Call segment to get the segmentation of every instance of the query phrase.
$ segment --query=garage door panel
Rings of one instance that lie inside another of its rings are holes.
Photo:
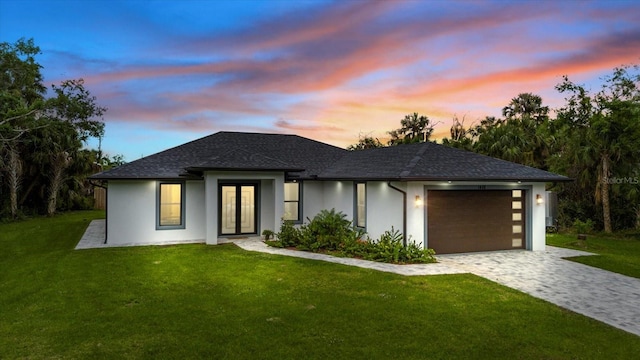
[[[471,191],[461,190],[429,190],[428,194],[427,207],[427,216],[428,246],[440,254],[450,253],[512,249],[514,244],[512,198],[512,190]]]

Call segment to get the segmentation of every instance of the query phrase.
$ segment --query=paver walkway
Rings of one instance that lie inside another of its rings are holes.
[[[347,258],[339,258],[327,255],[269,247],[261,241],[256,239],[234,241],[237,245],[246,250],[318,260],[400,274],[406,276],[471,273],[521,291],[575,312],[579,313],[640,336],[640,279],[626,276],[562,259],[568,257],[595,254],[574,250],[547,246],[545,251],[534,252],[522,250],[514,250],[499,252],[438,255],[438,264],[397,265]],[[104,243],[104,220],[93,220],[76,248],[81,249],[111,246]]]

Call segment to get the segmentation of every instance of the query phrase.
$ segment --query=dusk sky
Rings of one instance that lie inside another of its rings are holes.
[[[20,38],[33,38],[43,52],[39,59],[47,85],[67,79],[84,78],[86,87],[108,111],[104,117],[107,129],[102,149],[111,155],[123,154],[128,161],[222,130],[296,134],[343,147],[357,141],[359,133],[384,138],[386,131],[397,128],[403,116],[416,111],[438,123],[436,136],[447,135],[453,116],[464,117],[466,126],[488,115],[498,116],[511,99],[524,91],[539,94],[552,109],[562,105],[564,96],[554,89],[563,75],[596,91],[600,79],[622,64],[640,64],[640,1],[457,1],[248,1],[28,1],[0,0],[0,41],[13,43]]]

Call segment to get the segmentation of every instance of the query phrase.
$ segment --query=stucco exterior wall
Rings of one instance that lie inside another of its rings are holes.
[[[403,231],[403,195],[398,191],[390,187],[387,182],[380,182],[370,181],[366,183],[366,230],[369,237],[373,239],[378,239],[384,232],[393,228],[401,232]]]
[[[333,208],[346,214],[349,220],[354,221],[354,182],[350,181],[303,181],[303,222],[308,222],[307,218],[311,219],[323,209],[329,210]],[[366,213],[366,232],[372,238],[377,239],[385,230],[390,230],[392,226],[402,232],[402,194],[388,187],[387,182],[367,182],[366,193],[367,208]]]
[[[353,220],[354,216],[354,190],[353,182],[349,181],[326,181],[323,185],[324,189],[323,202],[323,209],[328,209],[335,208],[336,211],[340,211],[347,215],[348,220]]]
[[[205,210],[204,193],[204,181],[187,181],[185,192],[185,229],[156,230],[157,182],[153,180],[140,180],[138,181],[110,181],[108,186],[107,229],[107,244],[146,244],[170,242],[191,242],[204,241],[205,237],[204,214]]]
[[[324,188],[324,183],[319,181],[302,181],[302,220],[305,224],[308,222],[307,218],[311,219],[322,210],[325,209]]]
[[[284,185],[283,173],[227,172],[210,172],[205,175],[205,181],[200,180],[186,181],[185,216],[185,229],[156,230],[157,180],[124,181],[109,181],[107,217],[107,242],[111,244],[145,244],[175,242],[190,242],[205,241],[209,244],[218,244],[218,181],[223,180],[254,180],[260,182],[260,214],[258,222],[258,235],[266,228],[278,232],[284,209],[283,199]],[[545,195],[545,183],[480,183],[446,184],[439,182],[393,182],[392,185],[407,192],[406,214],[407,218],[406,231],[410,241],[429,246],[426,231],[428,219],[427,197],[429,187],[442,190],[481,185],[511,189],[526,189],[527,209],[526,249],[542,252],[545,248],[545,205],[536,203],[536,194]],[[369,237],[376,239],[385,231],[393,228],[403,231],[403,193],[389,187],[387,182],[369,181],[367,187],[366,231]],[[350,181],[304,181],[302,188],[302,219],[313,218],[320,210],[333,208],[346,214],[349,220],[354,220],[354,183]],[[416,204],[417,195],[422,202],[421,206]]]
[[[545,183],[536,183],[532,185],[532,189],[529,194],[529,200],[531,217],[530,222],[531,240],[530,250],[537,251],[544,251],[546,246],[546,221],[545,204],[536,204],[536,195],[540,194],[544,200],[545,190]]]

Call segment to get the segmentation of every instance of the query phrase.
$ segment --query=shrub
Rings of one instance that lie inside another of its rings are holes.
[[[296,246],[300,243],[301,239],[301,231],[294,226],[292,221],[287,220],[283,220],[281,226],[280,231],[277,235],[278,240],[282,247],[289,247]]]
[[[269,240],[274,237],[274,232],[271,230],[266,229],[264,230],[263,230],[262,234],[264,237],[264,239],[268,241]]]
[[[346,214],[332,210],[323,210],[311,220],[307,218],[309,224],[295,228],[292,221],[283,221],[276,241],[265,241],[268,245],[278,247],[295,247],[299,250],[303,250],[315,252],[327,251],[339,256],[357,257],[369,260],[393,263],[429,263],[436,262],[435,253],[432,249],[424,249],[413,241],[404,246],[402,233],[394,228],[383,233],[379,240],[375,241],[364,239],[365,233],[360,229],[353,227],[351,222],[346,219]]]
[[[573,224],[573,226],[575,230],[578,234],[588,234],[592,232],[593,231],[594,223],[591,219],[587,219],[586,221],[582,221],[578,219],[576,219]]]
[[[308,246],[314,251],[321,249],[326,250],[338,250],[345,241],[353,235],[354,230],[350,221],[346,219],[346,215],[341,212],[336,212],[334,208],[330,210],[323,210],[314,217],[304,229],[305,234],[305,238],[308,242]]]
[[[424,249],[413,241],[408,242],[406,246],[403,245],[403,235],[397,230],[393,228],[389,231],[385,231],[378,241],[372,243],[369,252],[365,258],[370,260],[394,263],[432,263],[436,262],[434,249]]]

